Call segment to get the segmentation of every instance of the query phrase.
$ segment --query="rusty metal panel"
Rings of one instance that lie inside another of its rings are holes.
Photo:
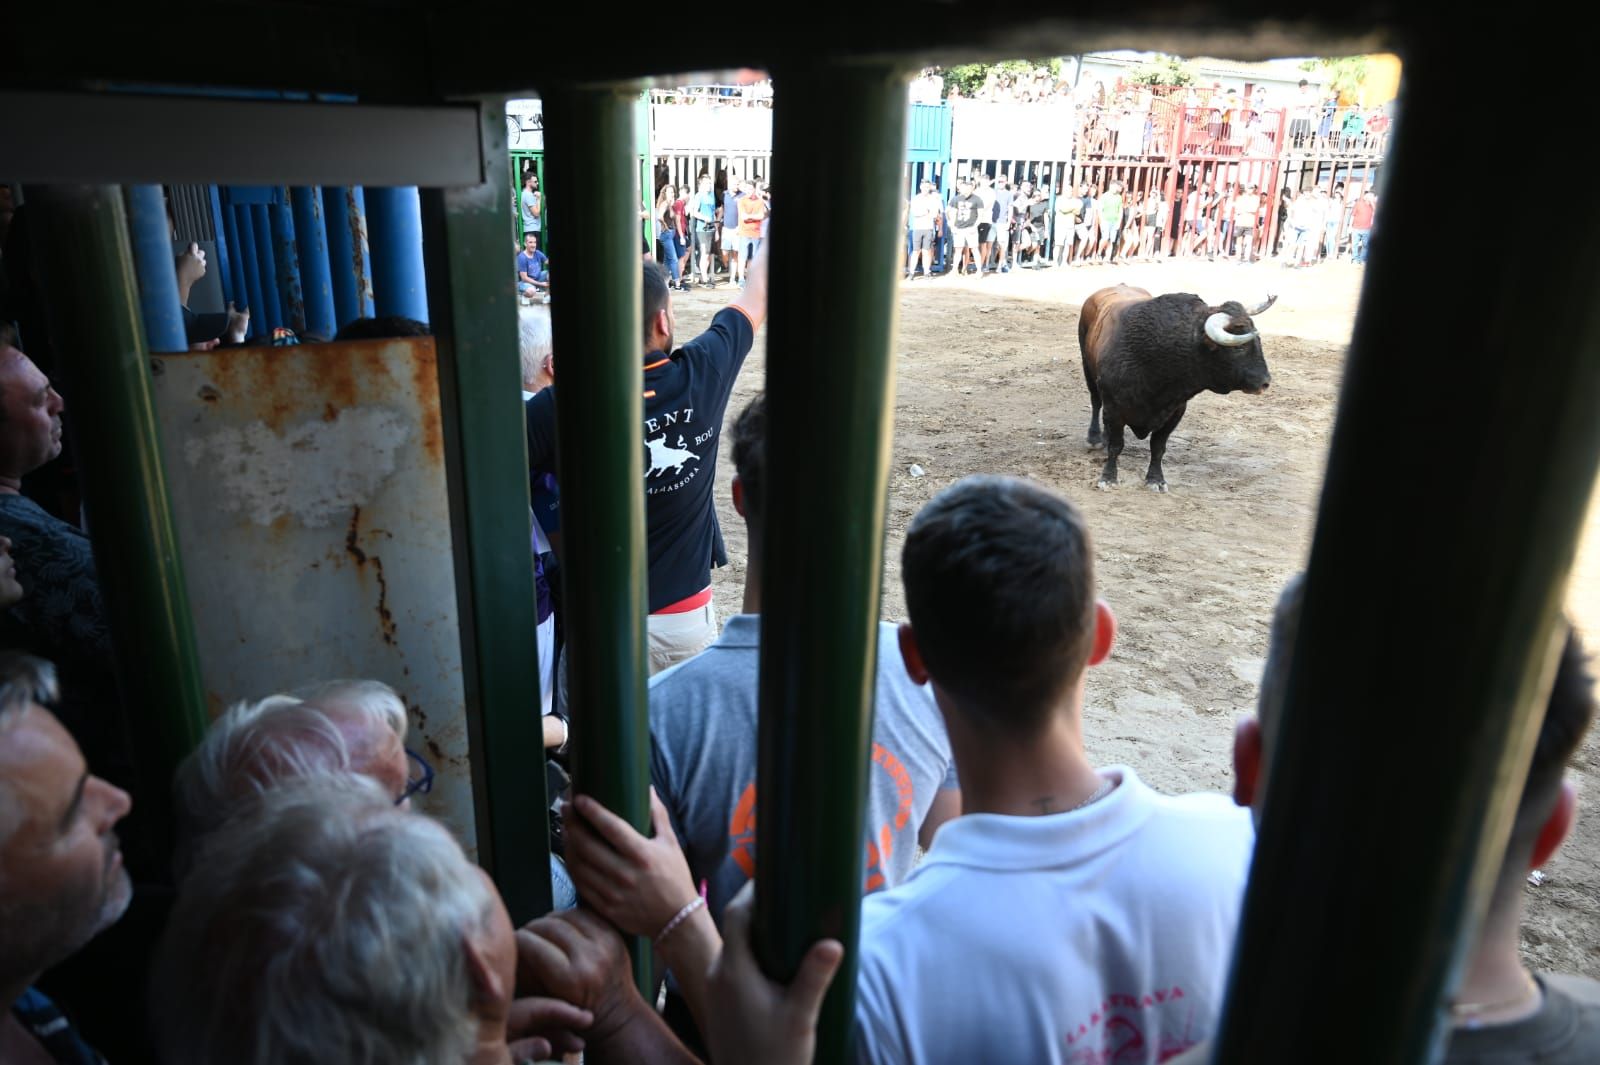
[[[434,339],[424,337],[283,347],[253,347],[160,356],[154,363],[154,392],[209,708],[214,715],[231,702],[336,677],[373,677],[394,686],[410,709],[409,745],[425,754],[438,771],[433,792],[419,798],[420,808],[444,821],[472,851],[475,834]]]

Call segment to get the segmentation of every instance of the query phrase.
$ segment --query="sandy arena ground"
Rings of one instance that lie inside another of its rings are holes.
[[[1096,762],[1132,764],[1153,785],[1164,790],[1231,789],[1231,733],[1236,716],[1253,711],[1273,605],[1282,582],[1303,565],[1309,545],[1341,373],[1361,281],[1361,268],[1341,264],[1291,271],[1276,265],[1168,261],[1158,264],[1019,271],[997,277],[920,280],[902,285],[896,363],[898,377],[883,604],[885,618],[905,616],[897,564],[905,528],[920,506],[940,489],[968,473],[999,472],[1027,475],[1063,491],[1083,507],[1098,541],[1099,581],[1121,624],[1117,652],[1088,682],[1087,741]],[[1128,437],[1117,493],[1092,490],[1104,454],[1084,448],[1089,408],[1075,339],[1077,306],[1094,289],[1121,281],[1159,292],[1192,290],[1212,302],[1280,293],[1280,301],[1260,319],[1274,385],[1264,397],[1201,395],[1171,438],[1164,467],[1172,492],[1160,496],[1141,488],[1149,443]],[[1538,888],[1531,887],[1523,944],[1538,967],[1600,976],[1600,807],[1591,807]],[[1600,506],[1593,506],[1569,601],[1592,648],[1600,648]],[[726,493],[732,465],[724,448],[717,500],[732,562],[715,580],[722,615],[737,611],[744,577],[745,535]],[[677,295],[679,335],[692,337],[732,293],[726,287]],[[763,383],[765,342],[759,338],[728,409],[730,418]],[[1574,770],[1586,797],[1600,795],[1600,744],[1592,734]]]

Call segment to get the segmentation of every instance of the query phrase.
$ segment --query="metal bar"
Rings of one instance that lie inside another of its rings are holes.
[[[419,193],[415,186],[407,187],[374,187],[365,190],[367,220],[372,249],[371,272],[375,313],[382,317],[397,316],[427,322],[429,317],[423,254]]]
[[[259,259],[256,252],[253,219],[249,205],[234,205],[233,212],[237,221],[236,229],[240,242],[240,261],[246,284],[245,297],[251,311],[248,335],[252,338],[260,337],[265,329],[265,302],[260,284]]]
[[[292,212],[287,189],[279,188],[274,191],[273,201],[267,208],[271,229],[274,257],[277,268],[277,284],[283,308],[284,324],[298,336],[306,332],[303,293]]]
[[[321,190],[314,187],[295,187],[291,192],[295,239],[300,267],[304,316],[304,332],[313,337],[330,340],[337,330]]]
[[[140,304],[149,351],[178,352],[187,350],[186,334],[176,279],[175,260],[163,190],[160,185],[137,185],[126,188],[128,224],[137,275]]]
[[[253,308],[247,276],[248,264],[253,261],[253,248],[247,250],[238,222],[238,213],[224,189],[219,191],[223,230],[230,249],[229,268],[232,284],[232,294],[230,298],[238,309]]]
[[[582,189],[593,210],[556,210],[550,225],[553,245],[563,250],[560,270],[552,279],[553,340],[564,354],[557,403],[558,439],[583,443],[559,450],[565,554],[561,569],[570,593],[564,598],[569,704],[582,708],[583,719],[573,738],[574,785],[643,831],[648,831],[648,758],[646,634],[647,594],[641,421],[643,417],[640,326],[641,272],[635,242],[636,120],[633,93],[621,88],[565,89],[544,96],[550,190]],[[648,985],[648,952],[641,941],[633,943],[635,973],[642,987]]]
[[[900,171],[906,127],[906,75],[887,65],[815,62],[775,68],[773,169],[784,174],[792,205],[774,218],[766,392],[769,404],[768,485],[782,485],[765,499],[763,572],[757,839],[755,916],[755,948],[768,975],[788,982],[809,945],[825,935],[844,942],[846,961],[824,1001],[815,1060],[844,1062],[852,1021],[863,864],[863,816],[869,767],[893,390],[891,350],[896,321]],[[830,211],[853,238],[850,254],[839,257],[806,236],[804,221]],[[825,439],[815,434],[815,410],[834,409]],[[787,88],[804,95],[803,100],[784,101]]]
[[[255,203],[248,207],[253,232],[261,294],[261,324],[263,333],[268,333],[284,325],[283,308],[277,278],[277,267],[268,208],[267,204]]]
[[[1557,172],[1565,155],[1567,125],[1559,112],[1530,114],[1506,98],[1487,101],[1488,112],[1460,109],[1457,89],[1472,65],[1460,49],[1441,47],[1408,55],[1401,121],[1388,167],[1387,188],[1352,340],[1305,586],[1304,612],[1288,675],[1286,712],[1271,754],[1267,796],[1216,1060],[1242,1065],[1303,1059],[1308,1038],[1326,1030],[1329,1003],[1360,1003],[1364,1064],[1429,1062],[1448,1021],[1441,1003],[1455,985],[1504,846],[1539,721],[1554,627],[1600,457],[1600,423],[1592,410],[1600,388],[1600,212],[1573,212],[1568,252],[1556,269],[1532,256],[1511,256],[1485,265],[1470,235],[1452,236],[1442,249],[1430,219],[1472,210],[1475,189],[1435,180],[1434,161],[1484,128],[1520,122],[1532,151],[1531,172]],[[1419,476],[1397,476],[1393,426],[1436,444]],[[1375,786],[1351,786],[1356,765]],[[1575,73],[1556,90],[1577,92]],[[1400,609],[1374,611],[1376,596]]]
[[[282,184],[457,185],[478,182],[479,124],[476,106],[398,106],[189,96],[0,91],[0,144],[6,144],[7,175],[25,182],[74,181],[132,181],[173,183]],[[94,137],[61,137],[61,129],[94,130]]]
[[[543,750],[538,662],[534,636],[537,624],[525,419],[519,389],[517,306],[512,272],[503,267],[508,205],[499,181],[506,165],[504,121],[487,107],[483,135],[487,180],[466,188],[426,191],[422,203],[436,340],[457,576],[456,581],[480,860],[494,878],[516,925],[552,909],[545,775],[529,771],[530,753]]]
[[[352,208],[353,190],[343,187],[328,186],[321,189],[325,214],[331,284],[336,330],[363,316],[360,294],[365,284],[365,255],[361,253],[352,224]]]
[[[215,240],[215,267],[220,283],[224,301],[229,302],[236,300],[238,290],[235,277],[236,249],[230,213],[223,208],[218,187],[210,184],[207,188],[207,199]]]
[[[100,585],[116,653],[118,680],[145,794],[138,800],[154,813],[150,825],[167,825],[168,783],[178,762],[198,742],[208,722],[187,594],[162,463],[158,424],[151,399],[148,353],[135,290],[134,266],[122,196],[117,186],[29,186],[36,249],[49,299],[52,339],[70,386],[70,420]]]

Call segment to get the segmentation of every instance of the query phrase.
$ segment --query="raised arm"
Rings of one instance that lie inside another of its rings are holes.
[[[741,309],[752,323],[753,330],[758,330],[763,323],[767,312],[767,292],[768,272],[767,267],[769,240],[764,240],[751,263],[748,263],[743,291],[729,305]]]

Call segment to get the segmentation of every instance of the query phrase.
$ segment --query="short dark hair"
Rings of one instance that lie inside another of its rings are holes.
[[[963,711],[1021,738],[1039,733],[1061,693],[1079,678],[1087,662],[1096,629],[1092,542],[1080,511],[1068,500],[1032,482],[998,475],[965,478],[940,493],[919,512],[908,530],[901,560],[910,623],[931,679],[958,701]]]
[[[431,328],[427,323],[401,316],[384,316],[369,318],[359,318],[347,324],[336,333],[334,340],[339,341],[397,338],[406,337],[431,336]]]
[[[669,296],[666,274],[661,265],[653,261],[643,262],[642,284],[642,340],[646,345],[650,342],[652,326],[657,314],[666,308]]]
[[[730,433],[731,453],[736,473],[742,483],[747,520],[759,521],[763,510],[762,492],[764,483],[765,445],[767,429],[766,396],[761,392],[749,402],[734,421]]]

